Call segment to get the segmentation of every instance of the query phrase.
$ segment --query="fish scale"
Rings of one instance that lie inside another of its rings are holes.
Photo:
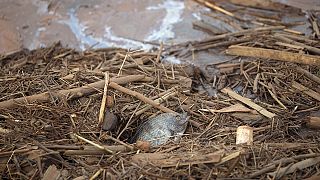
[[[174,136],[174,137],[181,136],[184,132],[186,128],[187,124],[189,117],[188,119],[187,113],[178,114],[176,113],[163,113],[148,120],[142,124],[137,128],[137,131],[130,141],[132,143],[133,143],[139,140],[142,141],[146,141],[150,142],[150,147],[155,147],[166,143],[170,138]]]

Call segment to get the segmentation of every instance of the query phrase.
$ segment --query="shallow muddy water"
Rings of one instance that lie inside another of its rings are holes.
[[[91,48],[118,47],[130,49],[138,49],[149,50],[157,46],[161,42],[165,42],[165,44],[174,44],[189,41],[200,40],[210,36],[205,33],[192,28],[192,22],[198,20],[205,18],[203,14],[209,12],[209,9],[203,7],[191,0],[110,0],[106,1],[102,0],[49,0],[2,0],[0,3],[0,53],[8,52],[24,48],[33,49],[49,45],[55,42],[60,41],[63,45],[80,50]],[[195,55],[199,64],[208,64],[225,60],[229,58],[220,56],[216,50],[212,53],[202,54],[202,53]],[[295,0],[276,0],[287,4],[306,9],[320,9],[320,1],[316,0],[301,1]],[[233,32],[238,30],[236,28],[226,25],[218,19],[211,19],[209,22],[215,25],[226,31]],[[305,21],[306,17],[302,16],[294,17],[284,17],[285,21]],[[307,33],[307,25],[296,28]]]

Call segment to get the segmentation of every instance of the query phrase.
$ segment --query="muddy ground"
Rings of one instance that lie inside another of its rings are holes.
[[[224,23],[217,19],[208,18],[205,14],[209,12],[208,8],[203,7],[191,0],[182,1],[176,0],[166,0],[104,1],[96,0],[92,1],[78,0],[59,1],[35,0],[19,0],[15,1],[7,0],[1,0],[0,5],[0,52],[9,52],[23,48],[33,49],[48,46],[57,41],[61,41],[62,45],[81,50],[89,48],[117,47],[149,50],[161,41],[167,44],[174,44],[188,41],[201,40],[206,38],[209,34],[192,29],[192,22],[202,19],[211,23],[226,32],[233,32],[238,30],[233,27]],[[280,2],[300,8],[303,10],[319,10],[320,6],[319,1],[315,0],[300,1],[298,0],[279,0]],[[230,59],[224,57],[218,56],[214,53],[199,54],[196,59],[196,64],[205,64],[224,61]],[[297,21],[304,21],[307,23],[305,15],[293,14],[286,15],[285,13],[280,16],[284,22]],[[293,28],[310,35],[310,32],[307,24]],[[220,16],[220,14],[212,11],[210,15]],[[267,12],[274,16],[279,12]],[[252,11],[264,12],[263,10],[253,9]]]

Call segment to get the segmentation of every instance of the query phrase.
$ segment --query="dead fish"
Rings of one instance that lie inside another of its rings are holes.
[[[131,138],[130,142],[133,143],[139,140],[140,141],[146,141],[150,142],[150,147],[155,147],[166,143],[170,138],[174,136],[176,139],[178,138],[185,132],[187,124],[189,118],[186,113],[179,114],[177,113],[163,113],[148,120],[138,127],[137,131],[133,137]]]

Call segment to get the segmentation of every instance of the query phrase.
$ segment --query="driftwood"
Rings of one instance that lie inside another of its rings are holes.
[[[114,82],[110,82],[109,86],[117,90],[130,95],[135,97],[140,100],[151,105],[156,108],[164,112],[174,112],[174,111],[168,108],[163,106],[159,103],[158,103],[151,99],[147,97],[146,97],[142,94],[137,92],[121,86],[118,84]]]
[[[231,88],[225,88],[221,90],[223,93],[227,94],[231,97],[249,106],[257,111],[263,115],[269,118],[272,118],[276,116],[275,114],[268,111],[264,108],[251,101],[250,99],[243,97],[230,89]]]
[[[307,158],[312,158],[320,156],[318,155],[320,154],[312,153],[310,154],[304,154],[287,158],[283,158],[275,161],[273,163],[268,165],[264,168],[249,175],[248,178],[254,178],[258,176],[269,172],[274,169],[280,164],[286,164],[294,162],[298,160],[304,159]]]
[[[246,42],[247,42],[254,39],[253,37],[248,37],[244,38],[233,40],[222,42],[215,43],[211,44],[203,45],[196,45],[193,50],[196,51],[206,50],[212,48],[214,48],[222,46],[227,46],[241,43]]]
[[[308,163],[307,159],[318,158],[320,154],[307,154],[319,151],[319,133],[318,129],[319,122],[316,111],[320,108],[317,98],[319,81],[318,68],[312,65],[302,66],[293,63],[281,62],[299,55],[297,61],[306,57],[320,57],[294,53],[303,50],[313,53],[311,49],[318,48],[319,42],[306,36],[298,36],[299,32],[286,29],[305,22],[284,22],[281,16],[294,15],[289,6],[284,10],[289,13],[263,11],[236,5],[229,6],[230,1],[225,2],[202,0],[232,12],[234,17],[215,12],[205,12],[200,15],[216,18],[203,22],[218,24],[230,33],[221,32],[203,40],[182,43],[175,45],[165,42],[152,53],[114,49],[89,50],[81,52],[56,46],[18,53],[0,59],[1,64],[0,91],[0,101],[36,94],[46,92],[47,99],[30,101],[27,97],[20,101],[13,101],[12,109],[0,109],[0,142],[3,146],[0,153],[2,179],[48,179],[57,178],[61,172],[60,178],[78,179],[187,179],[211,179],[222,178],[265,179],[273,173],[281,173],[283,167],[293,173],[283,175],[300,179],[311,177],[317,178],[319,164]],[[190,118],[190,123],[179,141],[151,149],[146,143],[127,144],[129,140],[149,116],[175,111],[185,110]],[[273,52],[265,55],[259,51],[246,50],[243,55],[252,54],[252,58],[224,56],[223,52],[229,45],[238,44],[247,47],[257,47]],[[122,73],[126,82],[130,82],[127,75],[133,75],[134,79],[140,77],[136,82],[124,84],[112,80],[82,87],[89,82],[94,82],[104,79],[106,70],[112,78]],[[195,65],[179,65],[161,62],[163,56],[166,60],[168,55],[177,57],[183,62],[191,62]],[[100,109],[106,113],[104,120],[109,126],[100,131],[97,117]],[[230,61],[224,63],[211,62],[204,52],[196,52],[209,49],[208,54]],[[237,1],[241,3],[267,3],[272,0]],[[274,38],[277,35],[301,43],[297,45],[283,39]],[[286,55],[279,62],[273,51],[278,51],[281,56]],[[295,81],[308,88],[293,88]],[[226,94],[219,91],[225,87],[230,87]],[[90,93],[96,93],[92,96],[76,99]],[[188,61],[192,57],[181,56],[192,54],[193,61]],[[102,92],[105,98],[101,106]],[[104,102],[106,97],[107,105],[104,111]],[[258,57],[277,60],[262,60]],[[302,169],[291,169],[293,165]],[[197,24],[208,29],[205,24]],[[310,89],[317,93],[310,94]],[[254,8],[262,7],[252,4]],[[237,127],[245,131],[237,131]],[[208,97],[210,93],[215,97]],[[140,160],[133,161],[134,157]],[[24,105],[29,102],[34,104]],[[304,162],[296,165],[300,161]]]
[[[309,46],[299,42],[297,42],[288,38],[276,34],[274,37],[279,40],[283,41],[287,43],[295,45],[300,46],[308,50],[309,51],[319,55],[320,53],[320,49],[315,47]]]
[[[90,144],[99,149],[107,152],[111,154],[115,154],[114,153],[113,151],[109,149],[104,146],[98,144],[91,141],[76,134],[74,134],[74,136],[83,141],[85,141],[85,142]]]
[[[243,56],[254,57],[258,58],[271,59],[290,62],[312,65],[316,65],[320,66],[320,56],[308,55],[304,54],[294,53],[276,50],[260,48],[241,46],[236,45],[234,46],[230,46],[226,51],[226,53],[230,55]]]
[[[211,35],[212,35],[220,34],[225,33],[220,30],[221,29],[216,28],[213,26],[205,22],[201,21],[196,21],[192,23],[194,29],[198,29]]]
[[[295,35],[284,33],[277,33],[274,35],[278,35],[286,37],[293,40],[302,41],[309,43],[316,43],[319,42],[311,39],[306,38],[308,37]]]
[[[16,107],[17,104],[23,105],[24,104],[32,103],[37,102],[46,102],[50,101],[51,97],[59,98],[63,98],[72,99],[81,97],[92,93],[96,91],[96,89],[101,89],[104,87],[105,81],[106,80],[103,80],[83,86],[82,87],[65,90],[61,90],[54,92],[47,92],[19,98],[9,100],[0,102],[0,109],[6,109]],[[129,76],[117,78],[111,78],[111,82],[115,82],[119,84],[125,84],[130,82],[142,80],[145,76],[143,75],[131,75]]]
[[[109,81],[109,74],[108,71],[105,75],[105,83],[104,87],[102,100],[100,109],[99,114],[99,120],[98,124],[101,125],[103,122],[105,116],[105,112],[107,100],[107,93]]]
[[[320,78],[314,75],[308,71],[301,68],[302,67],[297,66],[296,69],[296,70],[304,75],[310,79],[316,82],[320,85]]]
[[[283,29],[286,27],[284,26],[270,26],[266,27],[261,27],[245,30],[240,31],[231,33],[227,33],[211,37],[200,42],[202,43],[208,43],[214,41],[223,39],[234,36],[235,37],[241,36],[258,32],[265,31],[278,30]],[[199,43],[199,42],[195,42],[191,44],[193,45]]]
[[[203,4],[208,7],[214,10],[216,10],[229,16],[233,17],[236,16],[232,13],[216,5],[211,2],[204,0],[194,0],[197,2],[201,4]]]
[[[302,170],[309,167],[314,165],[320,163],[320,157],[316,157],[314,158],[310,158],[296,163],[292,165],[288,165],[287,167],[280,168],[280,169],[274,172],[268,174],[272,176],[276,179],[280,178],[285,175],[288,174],[292,173],[297,170]]]
[[[292,82],[292,86],[301,92],[308,95],[309,96],[319,101],[320,101],[320,94],[314,91],[309,88],[302,85],[294,81]]]
[[[174,154],[168,153],[141,153],[133,156],[132,159],[133,162],[139,165],[143,165],[152,164],[156,166],[163,167],[175,167],[192,165],[197,164],[217,163],[221,161],[221,156],[220,154],[212,153],[207,154],[191,153],[178,153]]]

